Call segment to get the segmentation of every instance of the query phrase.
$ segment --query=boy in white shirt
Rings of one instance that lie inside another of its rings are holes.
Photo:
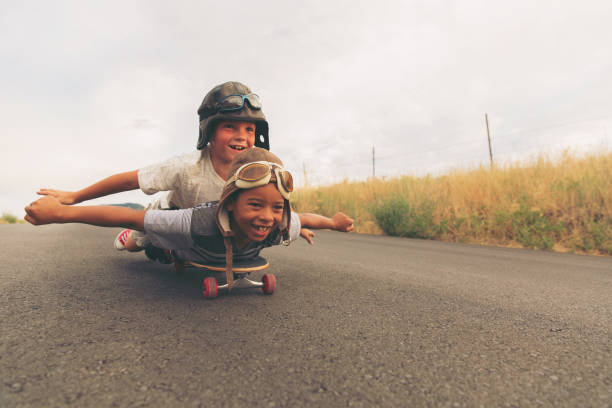
[[[132,171],[116,174],[76,192],[42,188],[37,194],[55,196],[61,203],[69,205],[119,192],[140,189],[147,194],[152,194],[162,191],[168,192],[149,204],[146,209],[177,209],[188,208],[214,200],[220,195],[232,160],[239,153],[254,146],[269,150],[268,123],[263,113],[260,98],[245,85],[238,82],[227,82],[213,88],[205,97],[198,111],[200,123],[197,147],[198,151],[172,158],[163,162]],[[119,233],[114,243],[116,249],[134,252],[145,249],[149,258],[167,262],[167,252],[153,246],[145,233],[137,230],[126,229]],[[331,229],[347,232],[353,230],[353,220],[341,213],[328,220]],[[300,233],[311,244],[314,233],[305,228]]]

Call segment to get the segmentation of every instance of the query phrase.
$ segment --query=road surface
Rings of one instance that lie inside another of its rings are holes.
[[[201,273],[191,270],[177,277],[169,266],[147,261],[144,255],[114,251],[111,243],[118,230],[78,225],[42,226],[0,225],[0,239],[3,245],[0,279],[0,375],[0,406],[192,407],[229,406],[288,407],[313,406],[327,407],[418,406],[452,407],[531,406],[556,407],[611,407],[612,403],[612,258],[607,258],[320,231],[313,247],[301,240],[289,246],[263,250],[279,283],[276,294],[266,297],[257,289],[205,301],[200,293]]]

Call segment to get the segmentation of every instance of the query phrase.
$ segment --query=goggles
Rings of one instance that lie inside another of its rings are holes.
[[[252,109],[258,110],[262,108],[261,100],[258,95],[252,93],[247,95],[235,94],[231,94],[224,98],[214,106],[217,112],[228,112],[232,111],[241,110],[244,106],[246,100],[249,104]]]
[[[289,200],[291,192],[293,191],[293,181],[291,173],[276,163],[265,161],[257,161],[242,165],[230,179],[225,183],[228,185],[234,181],[237,188],[244,189],[249,189],[269,184],[273,174],[275,175],[277,187],[283,198]]]

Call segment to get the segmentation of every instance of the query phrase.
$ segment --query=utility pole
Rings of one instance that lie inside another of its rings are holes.
[[[490,159],[490,163],[491,169],[493,166],[493,160],[491,143],[490,132],[489,126],[488,115],[486,112],[485,114],[486,127],[487,131],[488,143]]]
[[[372,146],[372,177],[375,178],[375,148],[376,147]]]

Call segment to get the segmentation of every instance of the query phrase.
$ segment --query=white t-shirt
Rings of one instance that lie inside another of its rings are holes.
[[[174,157],[162,162],[139,169],[138,174],[138,180],[140,188],[145,194],[152,194],[162,191],[166,191],[169,193],[160,197],[158,205],[151,205],[150,208],[190,208],[202,203],[218,200],[221,194],[225,181],[215,172],[208,148]]]
[[[215,172],[208,148],[202,150],[174,157],[162,162],[145,167],[138,170],[138,180],[140,188],[145,194],[164,193],[150,202],[146,209],[169,209],[173,208],[184,209],[194,207],[200,204],[220,199],[225,181]],[[131,237],[137,245],[142,248],[151,243],[145,233],[133,229]]]

